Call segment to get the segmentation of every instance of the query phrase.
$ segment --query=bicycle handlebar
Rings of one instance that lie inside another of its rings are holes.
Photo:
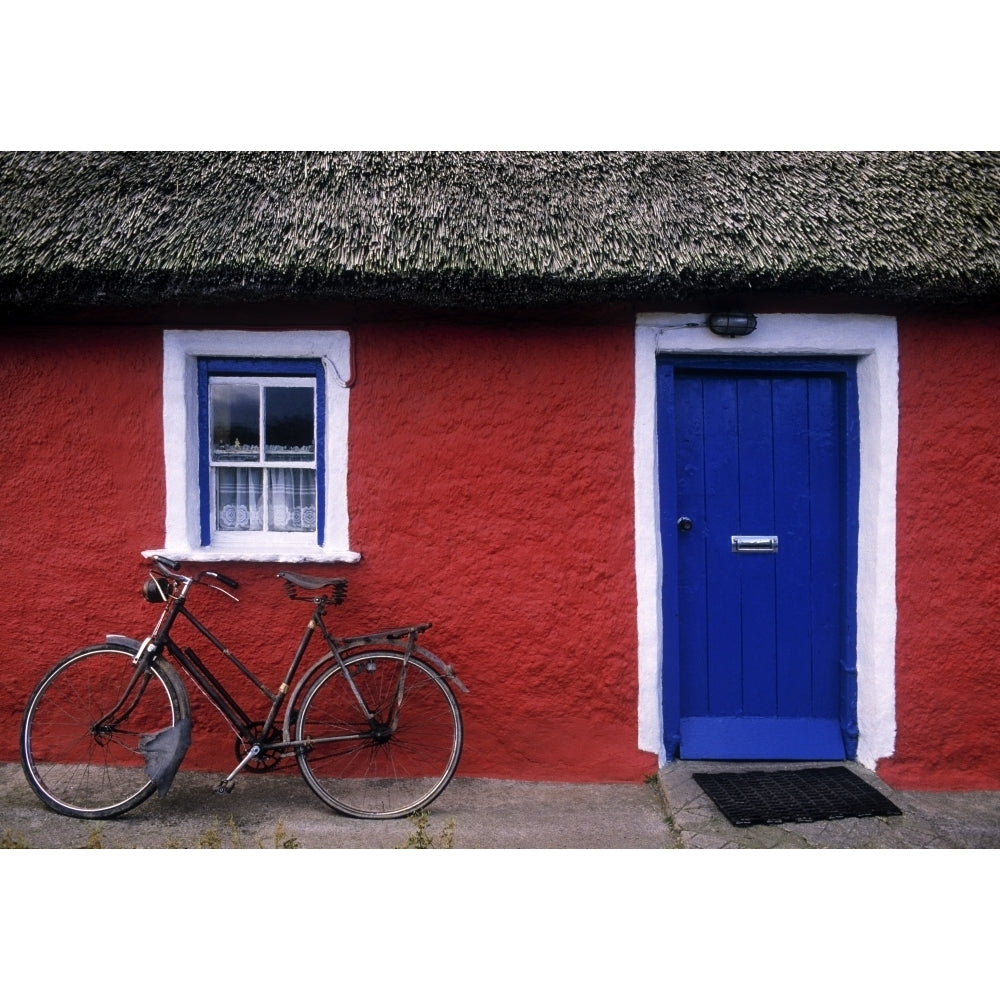
[[[181,563],[161,556],[155,556],[152,561],[168,576],[188,582],[201,582],[202,577],[211,577],[233,589],[238,589],[239,585],[237,581],[215,571],[202,571],[194,577],[185,577],[180,573]]]

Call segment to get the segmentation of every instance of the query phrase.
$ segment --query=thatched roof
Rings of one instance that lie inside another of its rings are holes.
[[[1000,153],[665,153],[0,153],[0,310],[10,316],[45,308],[343,300],[492,308],[523,305],[625,301],[664,305],[696,296],[752,292],[832,294],[914,306],[985,301],[1000,294]]]

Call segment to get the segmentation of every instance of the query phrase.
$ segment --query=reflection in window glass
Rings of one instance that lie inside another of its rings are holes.
[[[270,386],[265,388],[264,395],[266,458],[271,461],[312,461],[315,456],[314,438],[314,393],[312,387],[282,387]]]
[[[260,428],[260,387],[255,384],[238,384],[212,382],[210,388],[211,426],[213,461],[256,461],[259,456]]]

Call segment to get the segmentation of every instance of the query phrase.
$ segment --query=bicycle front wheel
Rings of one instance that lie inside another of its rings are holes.
[[[428,805],[443,791],[457,768],[462,745],[462,724],[458,704],[446,682],[428,665],[399,651],[357,652],[344,660],[344,669],[337,663],[322,671],[299,705],[295,737],[304,744],[296,750],[300,770],[313,791],[333,809],[352,817],[388,819],[406,816]],[[368,716],[360,705],[359,696],[367,707]]]
[[[30,698],[23,717],[20,742],[22,766],[29,784],[46,805],[58,813],[79,818],[101,819],[119,815],[144,802],[156,789],[144,770],[145,760],[137,745],[141,737],[171,726],[188,715],[187,699],[179,694],[180,682],[174,669],[165,663],[153,663],[137,677],[131,648],[107,644],[78,650],[51,669],[40,682]]]

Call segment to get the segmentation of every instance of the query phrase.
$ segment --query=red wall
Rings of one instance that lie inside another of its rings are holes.
[[[134,595],[142,577],[139,553],[162,529],[164,506],[161,395],[162,350],[158,332],[131,328],[116,333],[79,329],[0,333],[0,402],[4,419],[0,452],[0,650],[0,719],[0,749],[5,760],[17,757],[17,722],[28,694],[43,670],[70,649],[103,638],[105,624],[117,631],[140,631],[148,616]]]
[[[558,780],[637,780],[656,766],[652,755],[637,752],[632,448],[633,342],[631,316],[597,325],[348,322],[357,346],[357,383],[352,391],[349,490],[352,544],[365,557],[358,566],[312,567],[350,578],[348,602],[335,612],[341,632],[431,619],[427,643],[455,666],[471,692],[462,697],[468,736],[460,774]],[[20,712],[37,677],[64,653],[113,631],[144,636],[156,612],[137,597],[144,574],[139,551],[162,544],[164,487],[161,416],[162,332],[156,327],[6,331],[0,336],[0,393],[5,421],[0,463],[0,655],[0,759],[16,760]],[[913,317],[900,320],[900,438],[898,492],[896,750],[878,772],[898,788],[1000,788],[1000,407],[1000,321]],[[210,595],[202,605],[235,649],[273,683],[298,639],[303,607],[284,600],[271,566],[232,564],[224,570],[242,581],[238,607]],[[211,709],[193,693],[197,734],[186,764],[220,770],[231,766],[231,738]]]
[[[467,730],[460,774],[542,780],[637,780],[656,767],[654,756],[637,751],[637,698],[632,484],[633,318],[625,316],[603,325],[506,325],[353,323],[358,373],[350,404],[349,496],[352,546],[364,555],[359,566],[311,566],[311,570],[349,577],[348,599],[333,621],[338,632],[433,620],[427,644],[455,667],[471,692],[461,698]],[[5,416],[0,503],[0,561],[6,581],[0,596],[0,631],[4,668],[0,676],[0,759],[16,760],[19,715],[34,682],[61,654],[114,632],[145,636],[156,612],[137,597],[144,574],[139,551],[162,545],[164,519],[160,329],[10,331],[0,338],[0,390]],[[232,564],[222,570],[242,581],[239,606],[207,594],[201,605],[237,653],[274,684],[298,641],[304,606],[284,599],[271,566]],[[196,731],[186,765],[221,770],[232,766],[232,739],[198,694],[192,691]]]
[[[897,736],[894,758],[879,765],[879,774],[898,787],[930,789],[1000,789],[1000,391],[1000,320],[923,319],[900,320],[900,431],[897,510],[898,519],[896,704]]]

